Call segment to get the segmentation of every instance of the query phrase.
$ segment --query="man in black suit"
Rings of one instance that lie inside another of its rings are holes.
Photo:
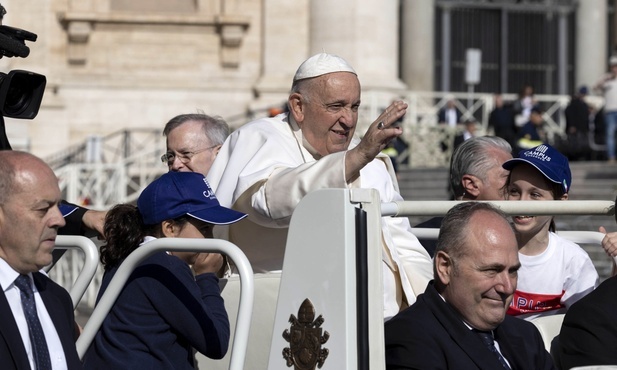
[[[540,334],[533,324],[505,314],[512,299],[517,283],[517,272],[520,267],[516,237],[506,215],[488,203],[478,202],[465,202],[454,207],[444,216],[434,260],[434,278],[412,306],[401,312],[385,324],[386,365],[387,369],[514,369],[554,369],[549,353],[545,349]]]
[[[456,106],[455,99],[451,98],[447,100],[446,104],[443,108],[439,110],[438,115],[438,123],[446,125],[450,127],[455,128],[461,121],[462,115],[460,111]]]
[[[617,351],[615,347],[617,340],[617,318],[614,311],[617,306],[617,276],[613,276],[605,281],[593,291],[570,307],[565,316],[559,337],[556,363],[561,364],[561,369],[569,369],[573,367],[597,365],[617,365]]]
[[[38,271],[52,261],[52,254],[58,229],[66,224],[58,207],[61,197],[58,180],[50,167],[38,158],[28,153],[16,151],[0,151],[0,283],[2,290],[0,297],[0,361],[2,369],[46,369],[57,368],[80,369],[81,365],[75,346],[76,332],[72,302],[68,292]]]

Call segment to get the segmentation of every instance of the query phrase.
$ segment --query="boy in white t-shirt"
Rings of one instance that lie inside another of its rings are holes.
[[[519,258],[522,266],[518,272],[518,285],[508,313],[522,318],[529,319],[542,315],[562,313],[575,302],[598,286],[599,277],[591,260],[586,252],[578,245],[562,238],[555,234],[553,216],[512,216],[519,246]],[[567,158],[549,145],[543,144],[531,149],[521,151],[517,157],[504,163],[502,167],[511,171],[507,190],[508,200],[567,200],[569,188],[571,184],[571,174]]]

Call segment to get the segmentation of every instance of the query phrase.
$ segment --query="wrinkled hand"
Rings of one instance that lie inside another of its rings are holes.
[[[617,232],[607,233],[606,229],[601,226],[599,229],[600,232],[605,234],[605,235],[601,243],[606,253],[611,257],[617,256]]]
[[[199,253],[192,267],[196,275],[207,273],[215,273],[219,271],[223,265],[224,260],[222,255],[217,253]]]
[[[106,211],[87,210],[82,217],[82,222],[84,226],[88,228],[97,232],[100,237],[104,238],[104,230],[105,218],[108,212]]]
[[[402,101],[395,101],[371,124],[361,141],[356,147],[348,151],[346,155],[346,177],[347,181],[351,181],[359,175],[359,171],[376,157],[388,144],[392,140],[403,133],[402,128],[393,124],[405,115],[408,104]]]

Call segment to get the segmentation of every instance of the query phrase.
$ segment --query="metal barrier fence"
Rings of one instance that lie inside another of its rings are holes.
[[[240,300],[233,343],[231,351],[231,370],[244,370],[244,362],[248,339],[248,334],[253,304],[254,293],[253,280],[253,271],[246,257],[236,245],[224,240],[212,239],[162,238],[149,242],[147,248],[138,248],[134,251],[123,261],[91,315],[76,343],[78,354],[82,359],[106,316],[109,312],[134,269],[144,260],[156,252],[165,251],[184,251],[213,252],[226,254],[233,262],[237,268],[240,276],[241,287]]]
[[[347,215],[354,213],[347,209],[360,206],[367,214],[366,222],[362,227],[366,229],[367,250],[373,262],[379,260],[382,216],[443,215],[454,205],[460,203],[455,201],[405,201],[381,204],[375,190],[365,189],[326,189],[309,194],[312,207],[297,207],[301,211],[305,210],[297,223],[303,224],[300,229],[313,234],[313,228],[305,226],[313,221],[326,222],[331,227],[322,229],[326,233],[337,234],[337,238],[322,237],[326,239],[350,238],[344,242],[353,242],[355,232],[342,232],[343,217],[339,217],[339,208],[345,208]],[[164,250],[193,251],[213,251],[228,254],[239,268],[241,283],[249,283],[241,289],[241,306],[238,313],[234,343],[232,347],[232,356],[231,369],[243,369],[247,346],[253,296],[252,270],[248,261],[242,252],[234,245],[224,240],[206,239],[174,239],[158,239],[150,243],[148,248],[139,248],[126,259],[103,297],[91,315],[77,344],[80,357],[84,354],[127,279],[136,265],[153,253]],[[615,216],[615,202],[611,201],[499,201],[491,202],[508,214],[543,215],[592,215]],[[585,231],[567,231],[559,234],[575,242],[601,244],[602,233]],[[287,246],[286,256],[291,255],[292,250],[302,253],[315,254],[297,240],[314,246],[314,238],[295,235],[291,227],[289,239],[297,242]],[[325,211],[321,204],[332,204],[330,198],[332,193],[349,193],[347,202],[332,208],[338,211],[329,214],[338,215],[333,219],[319,217]],[[369,332],[376,333],[383,329],[383,319],[369,314]],[[381,285],[369,278],[369,294],[383,294]],[[418,236],[436,236],[436,230],[424,229],[414,229]],[[370,352],[378,360],[384,346],[378,343]],[[379,269],[374,266],[369,268],[370,275],[379,274]],[[283,310],[283,316],[287,314],[283,321],[287,322],[289,310]],[[93,284],[89,288],[98,290],[95,279]],[[286,269],[286,263],[283,270],[294,272],[301,269]],[[351,225],[351,215],[346,220],[346,225]],[[282,282],[280,292],[284,291],[285,286]],[[282,341],[276,335],[272,340]],[[310,283],[320,289],[322,285]],[[295,286],[294,293],[301,293]],[[65,281],[74,281],[65,276]],[[325,292],[315,296],[326,296]],[[264,343],[264,350],[270,344]],[[294,213],[293,223],[298,214]],[[371,341],[380,341],[372,337]],[[383,365],[381,361],[376,362]]]

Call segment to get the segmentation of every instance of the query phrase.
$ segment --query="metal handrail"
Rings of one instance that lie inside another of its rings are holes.
[[[507,214],[514,215],[527,215],[531,216],[544,215],[615,215],[615,201],[589,200],[570,200],[568,201],[490,201],[490,203],[498,207]],[[441,216],[446,214],[449,209],[463,201],[400,201],[400,202],[382,203],[382,216]]]
[[[71,287],[69,291],[73,304],[73,307],[76,308],[86,291],[89,285],[96,273],[99,258],[98,249],[92,240],[82,236],[74,236],[62,235],[56,237],[55,246],[56,249],[81,249],[84,254],[84,264],[78,276]],[[47,273],[50,270],[45,269]],[[51,269],[52,265],[48,267]]]
[[[605,234],[599,232],[589,231],[559,231],[555,232],[560,236],[577,244],[596,244],[601,245]],[[411,228],[412,232],[418,239],[437,239],[439,234],[439,229],[435,228]],[[612,258],[617,265],[617,256]]]
[[[254,295],[253,272],[252,267],[243,252],[235,245],[225,240],[217,239],[162,238],[149,242],[146,248],[138,248],[129,255],[121,264],[105,292],[96,306],[76,343],[78,355],[82,359],[105,318],[113,306],[128,279],[133,271],[140,263],[153,254],[161,251],[214,252],[226,254],[234,263],[238,270],[241,284],[240,291],[239,306],[230,362],[230,370],[243,370],[246,353]]]

